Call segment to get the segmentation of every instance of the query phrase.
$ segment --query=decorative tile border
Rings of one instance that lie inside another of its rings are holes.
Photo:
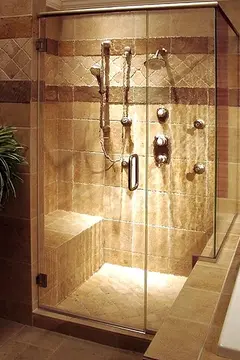
[[[31,81],[0,81],[0,103],[30,103],[31,97]]]
[[[145,87],[131,87],[129,94],[129,104],[146,104],[147,101],[150,104],[169,104],[202,105],[215,105],[215,89],[211,88],[207,88],[171,87],[149,87],[147,95]],[[95,86],[65,86],[47,85],[45,88],[45,95],[44,97],[46,102],[99,102],[100,100],[99,88]],[[226,106],[239,107],[239,89],[218,89],[218,106]],[[110,87],[109,98],[109,103],[114,104],[122,104],[122,92],[121,88],[117,86]]]
[[[188,88],[152,87],[148,89],[148,94],[145,87],[132,87],[129,93],[129,104],[146,104],[146,102],[153,104],[166,104],[171,103],[175,104],[204,105],[213,105],[213,99],[212,92],[215,89],[199,88]],[[46,86],[45,91],[45,102],[100,102],[100,95],[98,91],[98,87],[94,86],[89,87],[87,86]],[[119,87],[111,87],[109,95],[109,103],[114,104],[118,104],[122,103],[122,89]]]
[[[136,39],[111,39],[111,44],[110,55],[119,55],[123,54],[125,46],[130,46],[134,54],[142,55],[146,54],[146,47],[149,53],[155,53],[158,49],[162,47],[166,48],[169,53],[174,54],[189,54],[187,53],[196,54],[206,54],[213,53],[213,39],[206,37],[166,37],[162,38]],[[78,40],[74,41],[59,41],[59,56],[99,56],[101,49],[101,40]]]
[[[47,53],[50,54],[57,56],[58,56],[59,52],[59,42],[53,39],[47,38]]]
[[[166,59],[166,65],[157,70],[148,69],[143,65],[146,60],[146,55],[133,55],[131,59],[130,76],[130,87],[146,87],[146,79],[148,75],[148,87],[167,87],[171,86],[178,87],[201,88],[209,88],[214,87],[214,59],[213,55],[203,54],[169,54]],[[47,84],[59,86],[67,85],[78,86],[96,86],[97,83],[95,77],[93,77],[90,70],[93,65],[101,63],[100,56],[88,56],[58,57],[47,54],[45,64],[45,79]],[[122,55],[114,56],[109,56],[109,75],[108,75],[110,86],[122,86],[123,78],[122,71],[124,64],[124,60]]]
[[[28,38],[32,37],[32,24],[33,26],[32,16],[22,16],[18,17],[8,17],[0,18],[0,39],[21,38]]]

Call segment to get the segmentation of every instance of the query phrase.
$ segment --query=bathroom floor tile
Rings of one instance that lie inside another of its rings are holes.
[[[105,321],[140,329],[144,327],[143,321],[144,305],[144,270],[105,263],[98,272],[97,272],[57,306],[58,308],[79,314],[80,315],[99,319]],[[186,277],[154,272],[148,272],[148,328],[155,330],[159,329],[183,286],[186,280]]]
[[[0,338],[4,339],[2,334],[7,333],[9,336],[9,328],[20,331],[17,335],[12,334],[10,338],[3,343],[0,343],[0,360],[64,360],[68,359],[75,360],[81,359],[94,360],[138,360],[142,359],[143,355],[138,353],[119,349],[76,338],[37,328],[23,325],[9,321],[0,319]]]

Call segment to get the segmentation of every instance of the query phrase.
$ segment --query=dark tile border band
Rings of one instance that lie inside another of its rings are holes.
[[[59,52],[59,42],[56,40],[49,38],[47,38],[47,42],[46,44],[47,48],[46,50],[47,54],[51,54],[57,56],[58,56]]]
[[[171,103],[176,104],[205,105],[214,105],[214,96],[215,92],[214,89],[204,88],[192,88],[158,87],[148,87],[148,95],[144,87],[132,87],[129,92],[129,104],[146,104],[147,95],[148,97],[148,103],[153,104],[167,104]],[[98,87],[78,86],[46,86],[45,91],[45,102],[100,102],[100,96],[98,91]],[[122,91],[121,87],[111,87],[109,93],[109,103],[114,104],[122,104]]]
[[[0,81],[0,103],[30,103],[31,99],[31,81]]]
[[[33,29],[33,21],[32,16],[21,16],[19,17],[7,17],[1,18],[0,16],[0,39],[22,38],[30,38],[32,37]]]
[[[134,54],[142,55],[146,54],[146,48],[148,45],[148,53],[155,53],[159,48],[163,47],[167,49],[168,53],[175,54],[208,54],[214,52],[213,42],[213,38],[203,37],[165,37],[161,38],[137,39],[132,38],[128,39],[111,39],[110,55],[123,55],[125,46],[130,46]],[[100,56],[101,44],[102,40],[72,40],[70,41],[59,41],[59,56]]]

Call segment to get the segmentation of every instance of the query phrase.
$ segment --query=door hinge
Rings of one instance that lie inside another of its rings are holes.
[[[37,275],[36,280],[36,284],[40,286],[38,287],[47,288],[47,274],[46,274],[41,273]]]
[[[47,38],[39,38],[38,40],[37,38],[36,45],[36,50],[40,52],[47,52]]]

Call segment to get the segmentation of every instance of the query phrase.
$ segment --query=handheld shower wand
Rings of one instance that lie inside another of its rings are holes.
[[[90,70],[92,75],[96,77],[98,84],[99,88],[99,92],[102,96],[104,94],[103,83],[102,77],[101,74],[101,69],[100,65],[96,64],[94,65],[90,68]]]

